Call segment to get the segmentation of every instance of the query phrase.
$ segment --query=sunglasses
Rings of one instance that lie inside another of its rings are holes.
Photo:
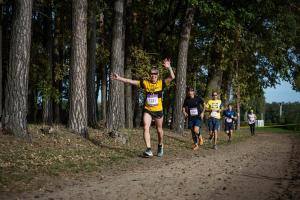
[[[158,73],[151,73],[151,75],[158,75]]]
[[[215,95],[211,95],[214,96],[219,96],[217,94],[213,94]]]

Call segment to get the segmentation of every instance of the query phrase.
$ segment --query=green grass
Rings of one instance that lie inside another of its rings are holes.
[[[295,135],[300,136],[300,131],[296,131],[287,129],[286,128],[278,127],[257,127],[256,129],[257,133],[270,133],[285,134],[291,134]]]

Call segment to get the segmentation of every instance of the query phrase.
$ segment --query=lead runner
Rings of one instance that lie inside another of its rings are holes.
[[[144,106],[143,115],[144,141],[146,146],[146,150],[142,153],[146,157],[152,157],[153,155],[151,148],[150,127],[153,118],[156,125],[158,138],[158,142],[157,155],[159,157],[163,156],[163,130],[162,126],[163,122],[163,114],[162,93],[165,86],[169,86],[172,80],[175,79],[175,76],[170,64],[171,64],[170,59],[164,59],[163,64],[164,67],[169,70],[171,76],[163,80],[159,78],[159,71],[156,67],[152,67],[150,74],[150,80],[134,80],[122,77],[115,73],[111,74],[111,80],[117,80],[122,82],[127,83],[140,87],[146,91],[146,97]]]

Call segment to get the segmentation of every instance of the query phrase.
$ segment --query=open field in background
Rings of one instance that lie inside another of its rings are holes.
[[[258,127],[255,129],[259,132],[277,133],[294,134],[299,135],[300,137],[300,124],[295,124],[283,125],[277,124],[279,125],[271,125],[271,124],[264,127]]]

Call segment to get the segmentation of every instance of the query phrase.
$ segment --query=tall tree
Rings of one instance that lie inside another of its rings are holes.
[[[214,40],[215,44],[212,46],[210,54],[210,59],[211,61],[208,73],[208,81],[207,83],[205,97],[206,99],[210,97],[211,93],[214,91],[220,92],[221,87],[222,83],[223,74],[222,65],[222,61],[224,57],[223,47],[221,47],[221,45],[218,40],[218,39],[215,38]]]
[[[2,126],[2,121],[1,123],[2,113],[2,91],[3,93],[2,87],[3,89],[2,80],[2,75],[3,71],[2,66],[2,6],[3,0],[0,0],[0,129]]]
[[[105,48],[105,44],[103,38],[100,42],[101,53],[98,54],[101,55],[101,60],[99,68],[100,74],[101,77],[99,77],[101,80],[101,120],[105,123],[106,123],[107,115],[107,64],[109,61],[109,51]],[[99,26],[99,31],[101,35],[104,35],[105,34],[104,18],[104,13],[102,12],[100,13]]]
[[[124,75],[124,53],[121,52],[124,50],[123,45],[123,41],[124,37],[123,36],[124,32],[123,29],[124,7],[124,0],[115,0],[114,5],[114,12],[115,12],[113,28],[113,33],[111,55],[111,73],[116,73],[122,76]],[[122,116],[125,108],[124,103],[124,84],[116,81],[111,81],[109,87],[109,101],[108,110],[107,123],[107,127],[110,131],[119,129],[124,127],[124,123],[125,116]]]
[[[102,85],[101,83],[101,115],[103,122],[106,122],[107,118],[107,67],[104,65],[101,69],[102,74],[101,81]]]
[[[9,65],[7,71],[7,83],[5,86],[5,102],[3,122],[4,127],[8,132],[12,132],[15,136],[25,137],[27,134],[27,106],[28,84],[29,64],[30,56],[31,34],[31,30],[32,4],[33,6],[32,0],[18,0],[15,4],[16,11],[15,14],[12,27],[12,38],[10,48]]]
[[[69,115],[69,126],[72,130],[86,138],[88,137],[87,120],[87,115],[86,78],[87,46],[87,0],[73,0],[72,5],[72,47],[71,62],[70,85],[70,92]]]
[[[194,9],[190,7],[186,9],[186,11],[184,23],[182,27],[181,37],[180,40],[178,56],[178,60],[176,74],[176,88],[175,103],[173,115],[173,128],[176,132],[181,133],[183,132],[184,126],[184,119],[182,113],[182,108],[186,90],[186,79],[187,67],[187,63],[189,44],[190,34],[192,26],[194,14]]]
[[[60,39],[63,35],[62,30],[62,17],[58,15],[60,14],[56,10],[55,17],[54,35],[53,42],[53,67],[52,71],[53,79],[52,77],[53,85],[56,91],[61,92],[61,82],[62,76],[60,73],[63,63],[61,63],[62,52],[61,50]],[[60,100],[56,100],[58,101],[53,101],[53,119],[54,123],[60,123],[61,121],[61,117]]]
[[[96,84],[95,80],[96,74],[96,25],[96,15],[95,10],[96,6],[94,2],[90,0],[89,3],[88,8],[89,6],[88,13],[88,50],[87,71],[87,98],[88,120],[88,125],[92,127],[96,127],[97,122],[96,109]]]
[[[52,124],[53,120],[53,100],[51,91],[52,87],[53,69],[53,29],[53,0],[48,0],[45,6],[45,10],[47,15],[45,18],[45,43],[46,51],[47,55],[48,65],[49,70],[46,71],[49,72],[47,79],[49,87],[48,88],[49,93],[48,91],[45,95],[44,93],[43,106],[43,122],[48,124]]]
[[[237,111],[236,109],[238,115],[237,118],[237,123],[236,127],[238,131],[240,128],[240,121],[241,123],[240,115],[241,97],[240,86],[241,85],[237,84],[236,89],[236,107]],[[236,71],[235,73],[235,77],[238,81],[239,75],[239,62],[237,59],[235,62]]]
[[[132,61],[130,51],[130,47],[132,42],[131,37],[132,13],[132,7],[131,9],[132,4],[132,0],[126,0],[126,19],[124,24],[125,30],[126,28],[124,36],[126,37],[125,46],[125,66],[126,64],[125,73],[125,77],[132,79]],[[132,85],[128,84],[126,85],[125,86],[125,124],[126,128],[132,128],[133,126],[133,113],[132,92]]]

